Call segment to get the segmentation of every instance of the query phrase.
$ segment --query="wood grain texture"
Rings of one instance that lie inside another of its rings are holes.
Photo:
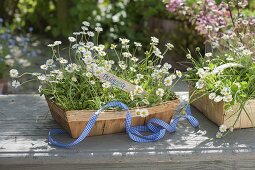
[[[6,80],[0,79],[0,94],[6,94],[8,90],[8,81]]]
[[[194,106],[200,111],[209,119],[219,126],[223,124],[227,126],[228,128],[233,126],[234,124],[234,129],[247,128],[255,127],[255,100],[250,100],[246,103],[245,108],[247,110],[248,114],[248,116],[243,109],[241,112],[239,118],[238,117],[239,113],[238,111],[240,107],[239,105],[235,105],[231,110],[227,111],[224,108],[224,102],[222,101],[218,103],[215,102],[209,99],[208,95],[205,95],[194,101],[192,104]],[[191,95],[193,91],[193,87],[190,87],[189,94]],[[199,96],[197,96],[192,97],[195,98]],[[249,118],[250,116],[251,120]]]
[[[46,98],[48,104],[53,118],[64,128],[68,131],[73,138],[78,138],[87,124],[89,120],[96,111],[97,110],[76,110],[66,111],[62,109],[48,99]],[[116,111],[105,111],[100,114],[94,126],[88,136],[92,136],[110,134],[124,132],[126,124],[125,125],[126,115],[126,111],[120,111],[114,110]],[[169,123],[172,117],[178,106],[179,100],[172,100],[174,101],[165,102],[156,106],[151,107],[147,108],[150,114],[145,118],[136,115],[134,109],[130,111],[132,119],[132,126],[138,126],[143,125],[149,120],[154,117],[159,118],[168,123]]]
[[[131,140],[126,133],[122,133],[107,135],[89,137],[80,143],[75,147],[67,149],[60,148],[49,145],[47,139],[49,130],[53,128],[60,128],[58,124],[53,120],[46,102],[44,98],[37,95],[14,95],[0,96],[0,170],[13,169],[48,169],[46,170],[70,169],[172,169],[254,169],[255,165],[255,129],[251,128],[247,129],[237,130],[229,134],[222,139],[216,139],[215,135],[218,130],[218,127],[192,106],[191,109],[193,116],[197,118],[200,123],[200,129],[194,129],[186,120],[180,121],[177,126],[177,131],[174,133],[167,133],[165,137],[160,141],[148,143],[138,143]],[[67,143],[73,140],[67,135],[57,135],[56,138],[62,142]],[[188,92],[180,94],[187,97]],[[180,115],[175,112],[174,117]]]

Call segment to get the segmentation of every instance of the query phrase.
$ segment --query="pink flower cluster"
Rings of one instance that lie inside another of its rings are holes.
[[[219,31],[227,26],[227,20],[231,19],[230,18],[230,15],[227,7],[226,4],[222,3],[223,4],[218,5],[213,1],[215,0],[205,0],[204,4],[201,5],[201,9],[198,14],[195,15],[196,22],[195,23],[196,27],[195,27],[197,31],[201,34],[207,36],[211,34],[209,33],[213,33],[218,34]],[[214,37],[210,37],[208,38],[212,38]],[[217,35],[212,35],[215,36]]]
[[[200,0],[194,1],[193,5],[188,5],[187,0],[170,0],[166,6],[169,11],[174,14],[179,18],[182,16],[194,25],[199,34],[204,36],[206,38],[206,42],[210,42],[212,48],[216,48],[224,50],[229,49],[234,51],[237,49],[243,49],[251,51],[255,54],[255,50],[254,44],[255,40],[255,16],[251,16],[242,10],[246,8],[250,1],[246,0],[231,0],[227,2],[223,1],[222,3],[218,4],[213,0]]]
[[[170,12],[174,13],[174,14],[187,16],[191,22],[195,24],[195,28],[199,33],[200,34],[205,36],[210,39],[217,35],[220,30],[226,27],[228,22],[227,20],[230,20],[230,16],[228,8],[226,4],[224,3],[217,5],[214,0],[206,0],[196,1],[192,6],[188,6],[186,2],[186,0],[170,0],[166,7]]]
[[[174,12],[180,8],[184,5],[184,0],[170,0],[170,1],[166,6],[166,7],[170,12]]]

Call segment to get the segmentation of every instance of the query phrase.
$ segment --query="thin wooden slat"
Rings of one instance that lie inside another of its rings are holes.
[[[238,118],[238,113],[239,105],[235,105],[232,109],[228,111],[224,110],[224,102],[222,101],[218,103],[215,102],[209,99],[208,95],[206,95],[202,97],[197,99],[196,101],[192,102],[193,107],[194,106],[200,111],[210,120],[219,126],[223,124],[227,126],[228,128],[233,126],[237,118],[238,119],[233,129],[248,128],[254,127],[253,124],[255,125],[255,100],[250,100],[246,103],[245,107],[251,118],[252,122],[250,120],[247,115],[244,111],[242,111],[239,118]],[[189,90],[189,94],[191,95],[193,91],[193,89],[190,85]],[[195,98],[199,96],[197,96],[192,97]]]

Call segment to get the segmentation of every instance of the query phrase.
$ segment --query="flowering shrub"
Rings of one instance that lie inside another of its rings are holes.
[[[36,50],[29,48],[29,44],[31,43],[31,36],[28,32],[28,34],[14,34],[9,27],[4,27],[2,24],[4,19],[0,18],[0,77],[4,77],[9,74],[8,73],[7,68],[10,67],[14,67],[22,69],[27,68],[32,64],[29,60],[30,58],[35,57],[40,53]]]
[[[106,0],[75,0],[75,2],[68,0],[63,0],[59,3],[54,0],[23,0],[17,2],[17,6],[14,4],[11,5],[3,4],[5,11],[6,18],[14,18],[13,20],[9,20],[9,24],[11,24],[15,27],[20,27],[25,28],[33,24],[36,32],[39,32],[43,34],[47,33],[55,37],[64,36],[68,36],[71,32],[73,30],[79,29],[80,24],[83,20],[85,18],[94,25],[99,24],[104,28],[104,32],[101,36],[105,41],[107,38],[107,42],[118,40],[118,37],[124,36],[134,40],[145,41],[144,35],[148,30],[147,26],[148,18],[155,16],[159,16],[166,15],[167,13],[164,8],[164,4],[157,0],[137,0],[133,1],[129,0],[116,0],[112,1]],[[8,13],[7,9],[13,12]],[[139,31],[135,31],[140,27]],[[138,11],[144,11],[142,12],[136,12]]]
[[[169,11],[177,15],[185,16],[190,22],[194,24],[197,31],[207,39],[207,41],[211,43],[213,48],[225,47],[221,43],[221,38],[223,37],[227,39],[232,38],[239,38],[245,45],[247,37],[254,29],[255,22],[254,13],[250,14],[245,9],[248,4],[248,0],[240,0],[236,1],[232,0],[227,1],[217,0],[201,0],[197,1],[183,0],[166,0],[167,5],[166,6]]]
[[[161,52],[157,46],[160,41],[155,37],[151,37],[151,41],[149,50],[145,52],[145,57],[137,57],[136,53],[143,45],[135,41],[132,45],[129,40],[124,38],[119,38],[121,44],[111,44],[110,49],[106,49],[104,45],[98,43],[98,38],[103,29],[97,26],[93,32],[90,28],[90,23],[83,21],[82,32],[74,32],[74,37],[69,37],[70,46],[67,59],[60,55],[65,51],[60,50],[61,41],[56,41],[52,44],[47,45],[52,49],[53,54],[51,59],[47,60],[45,64],[40,66],[42,73],[26,73],[19,75],[18,71],[14,69],[10,70],[10,76],[14,78],[13,83],[14,88],[21,85],[17,79],[25,75],[31,75],[40,83],[39,92],[52,100],[66,110],[79,109],[96,109],[108,102],[114,100],[119,100],[124,102],[132,108],[137,107],[149,106],[175,99],[175,95],[170,90],[183,74],[177,70],[172,75],[169,71],[171,65],[167,63],[163,64],[162,60],[167,51],[172,50],[173,45],[167,42],[165,51]],[[128,92],[116,87],[116,82],[104,81],[97,76],[104,73],[110,73],[115,75],[122,79],[134,84],[134,89]],[[147,115],[146,109],[137,110],[137,114],[142,115]],[[129,46],[134,46],[133,50]]]

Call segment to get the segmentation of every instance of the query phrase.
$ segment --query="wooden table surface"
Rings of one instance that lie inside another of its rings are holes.
[[[49,130],[58,126],[54,121],[50,114],[44,98],[37,95],[2,95],[0,98],[0,170],[11,169],[59,169],[63,170],[70,169],[128,169],[132,168],[137,169],[217,169],[255,169],[255,129],[250,129],[236,130],[222,139],[216,139],[215,135],[218,129],[215,125],[208,120],[200,113],[196,109],[192,108],[193,115],[199,120],[201,125],[200,129],[196,130],[185,120],[181,121],[178,125],[177,132],[168,134],[161,141],[150,143],[138,143],[131,141],[125,133],[93,137],[86,138],[84,141],[75,147],[67,149],[58,148],[48,145],[47,135]],[[67,136],[59,136],[58,138],[66,142],[72,140]],[[179,93],[184,97],[188,93]]]

